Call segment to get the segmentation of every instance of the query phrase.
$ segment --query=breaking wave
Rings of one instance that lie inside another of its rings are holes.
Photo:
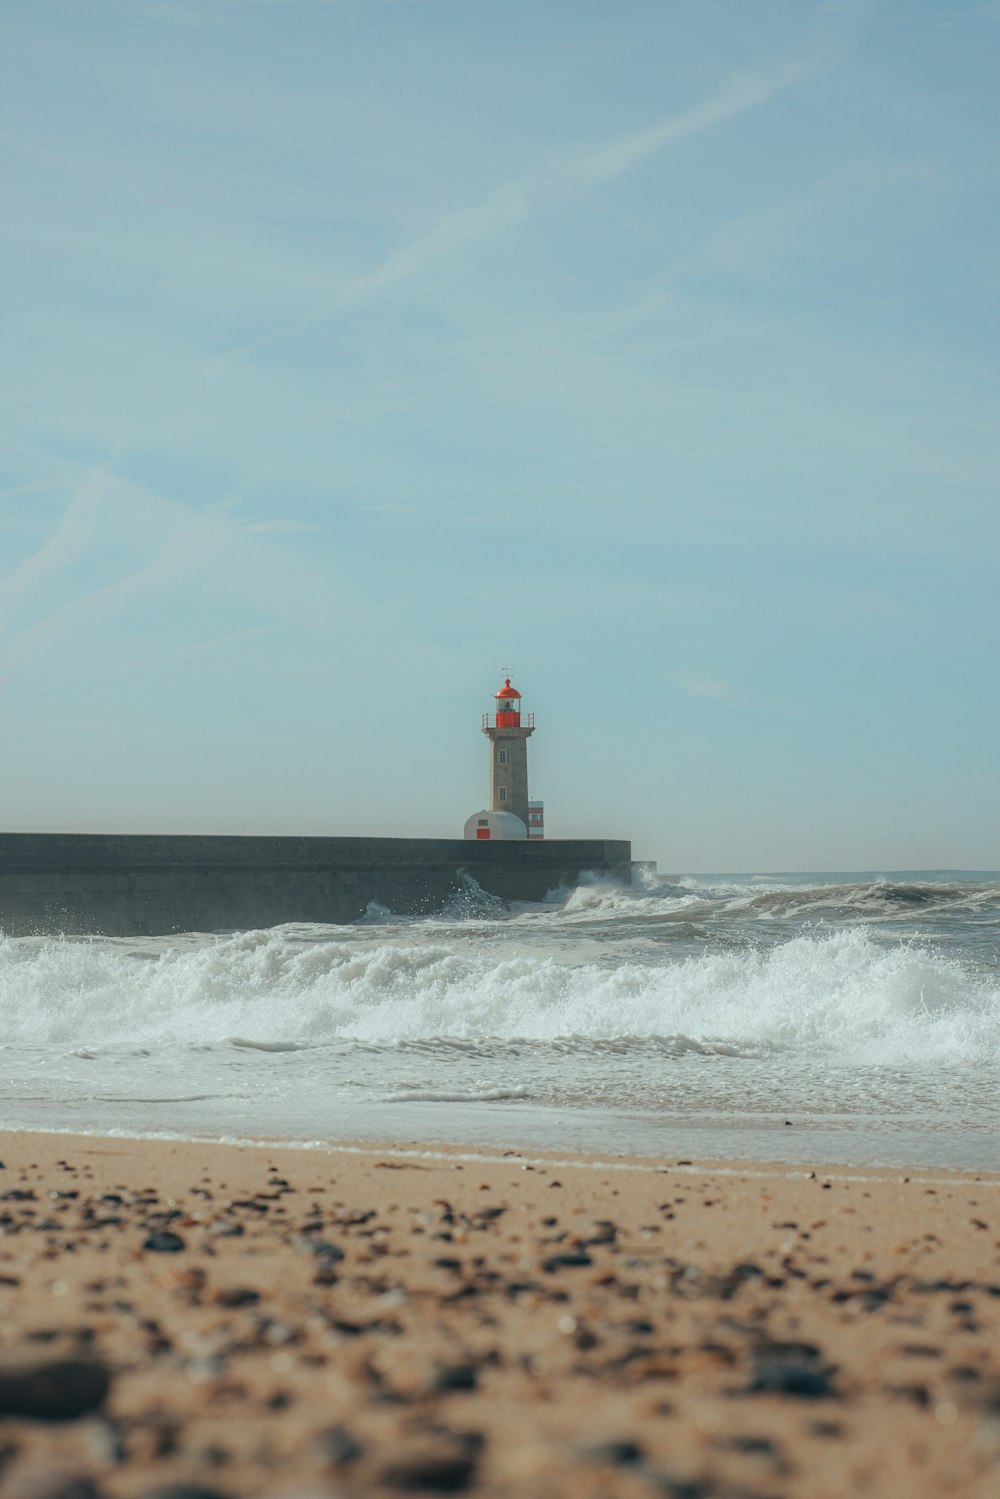
[[[551,898],[563,917],[574,919],[608,918],[641,920],[682,921],[720,920],[729,917],[794,921],[815,920],[864,923],[957,918],[991,918],[1000,925],[1000,881],[981,882],[907,879],[878,876],[848,883],[834,879],[809,884],[766,877],[735,880],[682,877],[672,880],[640,873],[628,887],[594,876],[584,877],[574,889],[554,891]]]
[[[456,940],[456,928],[436,934],[427,922],[416,932],[404,926],[272,930],[177,944],[151,954],[122,942],[0,939],[0,1044],[88,1047],[124,1044],[143,1047],[180,1043],[291,1051],[336,1043],[385,1047],[444,1038],[476,1047],[498,1042],[588,1047],[663,1045],[664,1056],[689,1047],[725,1054],[777,1049],[879,1063],[1000,1060],[1000,990],[995,977],[919,941],[889,943],[863,926],[801,933],[775,946],[724,946],[676,959],[566,962],[536,951]],[[580,893],[580,902],[636,897],[595,889]]]

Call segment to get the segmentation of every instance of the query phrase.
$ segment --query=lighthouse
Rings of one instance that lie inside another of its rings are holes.
[[[490,740],[490,791],[489,806],[469,818],[465,825],[465,838],[470,839],[533,839],[542,837],[542,803],[529,801],[527,765],[527,741],[534,731],[534,715],[522,713],[520,692],[511,684],[510,677],[505,675],[504,684],[494,696],[495,710],[483,714],[482,731]]]

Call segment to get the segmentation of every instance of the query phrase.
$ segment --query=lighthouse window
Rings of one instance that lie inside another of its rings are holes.
[[[507,764],[507,750],[502,748],[498,752],[498,764]]]
[[[507,787],[500,787],[499,789],[498,796],[500,801],[503,802],[507,800]]]

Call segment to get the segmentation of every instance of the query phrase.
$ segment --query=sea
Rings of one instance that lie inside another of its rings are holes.
[[[436,1143],[660,1159],[1000,1169],[1000,873],[936,872],[666,876],[646,871],[628,887],[590,876],[537,904],[504,904],[470,879],[444,910],[414,919],[374,906],[354,925],[303,925],[139,939],[0,937],[0,1128],[255,1141]]]

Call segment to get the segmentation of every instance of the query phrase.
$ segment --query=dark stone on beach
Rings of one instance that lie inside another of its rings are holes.
[[[887,1392],[891,1395],[911,1401],[917,1408],[925,1410],[929,1408],[932,1402],[931,1390],[924,1384],[886,1385]]]
[[[871,1286],[853,1297],[855,1304],[868,1311],[878,1310],[893,1299],[894,1286],[888,1285],[884,1286]]]
[[[596,1444],[581,1449],[580,1456],[584,1461],[615,1466],[634,1466],[644,1461],[645,1455],[644,1449],[636,1442],[627,1439],[609,1441]]]
[[[36,1195],[33,1190],[27,1190],[12,1188],[0,1195],[0,1201],[11,1201],[15,1202],[24,1201],[36,1201]]]
[[[164,1231],[150,1234],[143,1243],[143,1249],[155,1252],[166,1252],[171,1253],[183,1250],[186,1246],[184,1239],[180,1236],[170,1231]]]
[[[215,1237],[232,1237],[243,1236],[245,1231],[242,1223],[224,1220],[211,1226],[210,1231]]]
[[[668,1499],[705,1499],[714,1492],[714,1486],[710,1481],[689,1480],[679,1480],[663,1470],[645,1467],[642,1475],[651,1487],[666,1495]]]
[[[464,1300],[470,1300],[479,1297],[482,1293],[481,1288],[469,1283],[464,1283],[456,1291],[444,1298],[443,1303],[449,1305],[458,1303]]]
[[[497,1222],[508,1210],[505,1206],[485,1206],[475,1211],[468,1220],[469,1226],[478,1231],[484,1231]]]
[[[990,1377],[984,1380],[978,1373],[965,1369],[956,1369],[951,1373],[950,1397],[962,1406],[975,1410],[986,1416],[994,1423],[1000,1415],[1000,1378]]]
[[[231,1455],[228,1449],[217,1443],[210,1443],[204,1447],[199,1455],[201,1464],[213,1467],[225,1467],[231,1462]]]
[[[0,1416],[23,1416],[38,1420],[55,1422],[72,1420],[101,1406],[110,1388],[111,1378],[109,1371],[100,1363],[80,1360],[60,1360],[0,1374]]]
[[[433,1388],[438,1392],[466,1392],[474,1390],[477,1386],[478,1378],[476,1366],[468,1363],[441,1366],[436,1372],[433,1381]]]
[[[325,1260],[331,1262],[339,1262],[345,1260],[345,1252],[340,1246],[324,1240],[308,1244],[309,1251],[319,1260]]]
[[[734,1266],[727,1274],[711,1277],[703,1287],[703,1294],[727,1301],[731,1299],[746,1281],[762,1279],[765,1273],[753,1263],[741,1263]]]
[[[352,1321],[345,1318],[333,1318],[330,1323],[332,1329],[344,1337],[353,1338],[361,1335],[369,1330],[370,1324]]]
[[[214,1298],[217,1305],[227,1308],[236,1308],[257,1303],[260,1299],[260,1293],[252,1288],[244,1287],[219,1289]]]
[[[18,1499],[101,1499],[101,1493],[89,1475],[65,1470],[45,1470],[19,1477],[17,1489]]]
[[[801,1398],[832,1398],[837,1393],[829,1378],[829,1369],[824,1365],[822,1352],[816,1345],[804,1342],[762,1340],[752,1351],[752,1373],[747,1393],[772,1393],[792,1395]]]
[[[769,1437],[752,1435],[737,1434],[717,1439],[717,1445],[728,1450],[748,1454],[775,1456],[779,1449],[779,1444]]]
[[[320,1434],[316,1444],[319,1452],[329,1463],[337,1467],[346,1466],[358,1460],[364,1453],[364,1447],[345,1426],[335,1426]]]
[[[543,1262],[543,1269],[547,1272],[551,1273],[564,1268],[586,1267],[592,1265],[593,1261],[589,1255],[582,1251],[572,1251],[550,1256]]]
[[[816,1345],[808,1342],[796,1340],[775,1340],[764,1337],[759,1339],[751,1351],[755,1362],[765,1362],[773,1360],[786,1359],[817,1365],[823,1360],[822,1350]]]
[[[216,1489],[211,1489],[198,1484],[177,1483],[158,1487],[152,1490],[145,1490],[140,1499],[230,1499],[230,1496]]]
[[[379,1481],[387,1487],[401,1491],[431,1493],[456,1493],[466,1490],[474,1480],[477,1464],[475,1458],[466,1453],[442,1448],[416,1451],[410,1454],[401,1454],[382,1467],[378,1475]]]
[[[756,1364],[751,1380],[747,1388],[749,1393],[756,1394],[771,1393],[789,1395],[801,1398],[830,1398],[836,1396],[836,1392],[826,1373],[807,1362],[784,1358],[764,1361]]]

